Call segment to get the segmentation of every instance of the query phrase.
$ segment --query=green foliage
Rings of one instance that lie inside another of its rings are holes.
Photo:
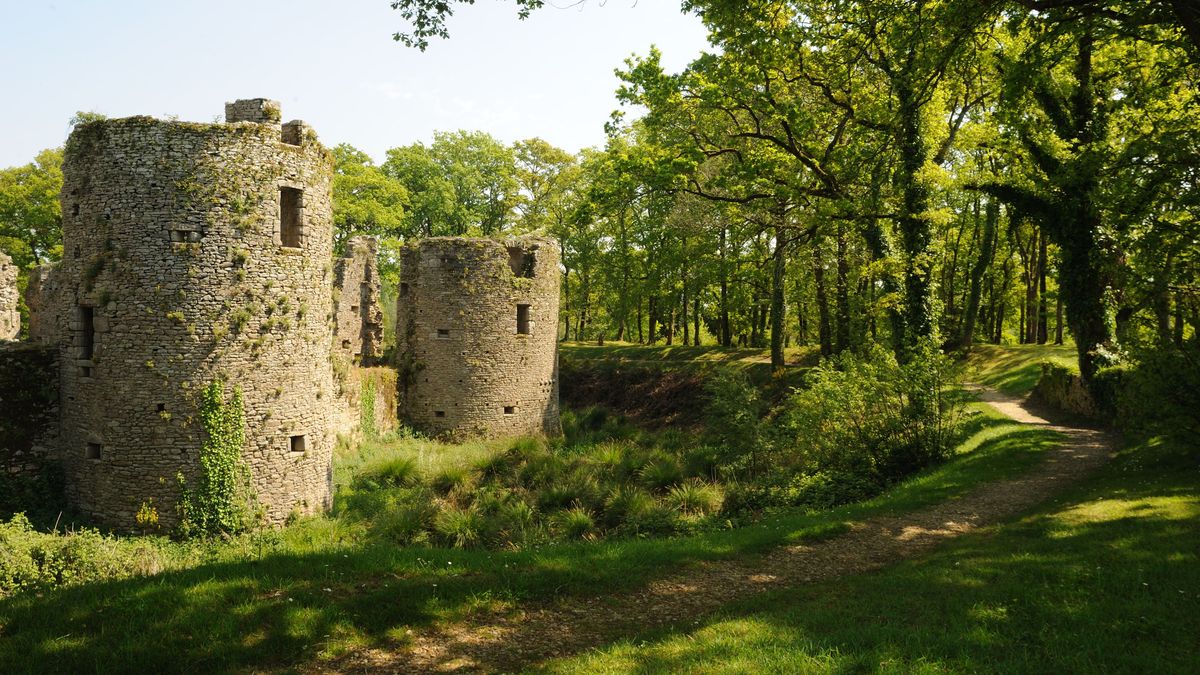
[[[774,431],[779,457],[798,473],[830,472],[858,476],[887,483],[944,458],[952,446],[961,408],[947,393],[955,378],[951,362],[930,344],[913,354],[907,363],[899,364],[891,353],[876,348],[863,357],[848,353],[822,364],[809,373],[809,387],[797,391],[779,412]]]
[[[416,463],[412,458],[393,458],[365,468],[360,475],[360,479],[364,484],[375,487],[403,487],[418,484],[420,477]]]
[[[181,491],[179,506],[180,532],[186,536],[224,534],[242,532],[252,525],[254,496],[250,484],[249,470],[242,457],[245,440],[245,414],[241,388],[235,387],[229,401],[225,401],[225,389],[223,381],[213,381],[201,393],[199,418],[204,434],[199,453],[199,474],[194,485],[189,486],[183,474],[178,475]]]
[[[378,436],[375,407],[376,403],[376,396],[375,381],[370,378],[363,378],[360,395],[360,428],[365,438],[372,439]]]
[[[0,598],[22,591],[45,591],[62,586],[72,586],[135,574],[153,573],[160,564],[163,554],[158,541],[148,539],[129,544],[114,536],[105,535],[94,529],[83,528],[64,533],[45,533],[36,531],[24,514],[18,512],[6,522],[0,522]]]

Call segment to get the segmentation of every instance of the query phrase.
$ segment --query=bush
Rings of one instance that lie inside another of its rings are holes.
[[[485,520],[482,514],[473,507],[460,508],[452,506],[446,506],[434,518],[433,529],[441,543],[456,548],[471,548],[480,544],[484,535]]]
[[[932,347],[918,349],[907,364],[899,364],[891,354],[876,347],[863,358],[849,353],[824,362],[809,373],[809,388],[797,391],[787,400],[774,422],[775,443],[783,455],[776,459],[792,468],[792,473],[812,474],[824,472],[890,482],[944,458],[951,448],[961,406],[944,395],[953,378],[949,360]]]
[[[156,572],[164,565],[156,539],[143,539],[131,542],[104,535],[93,529],[82,529],[64,533],[43,533],[35,531],[28,519],[22,514],[16,514],[6,523],[0,523],[0,597],[27,590],[46,590],[58,587]]]
[[[596,525],[594,519],[589,511],[581,507],[575,507],[570,509],[559,511],[552,514],[550,518],[551,528],[558,536],[568,539],[576,539],[588,537],[595,531]]]
[[[677,511],[685,516],[704,517],[716,514],[721,510],[724,499],[724,494],[718,486],[695,479],[691,479],[670,489],[666,501]]]
[[[360,481],[364,484],[368,483],[378,487],[405,487],[417,484],[420,479],[418,468],[415,460],[410,458],[393,458],[369,467],[360,474]]]
[[[400,495],[391,497],[382,509],[373,515],[372,530],[376,535],[399,544],[417,543],[425,539],[427,531],[433,528],[438,509],[432,495],[427,491],[418,489],[404,492]]]
[[[1153,433],[1171,432],[1193,443],[1200,440],[1200,350],[1191,350],[1144,352],[1136,354],[1134,363],[1118,375],[1110,369],[1103,369],[1097,376],[1116,404],[1119,411],[1118,420],[1122,427]]]
[[[637,472],[640,482],[647,487],[654,490],[664,490],[680,482],[684,478],[683,468],[678,459],[665,453],[657,452],[651,456],[647,462]]]
[[[708,402],[706,411],[715,445],[723,450],[720,463],[731,476],[755,475],[762,472],[765,467],[767,448],[764,436],[765,425],[762,419],[763,405],[757,390],[740,371],[722,370],[707,380],[705,386]]]

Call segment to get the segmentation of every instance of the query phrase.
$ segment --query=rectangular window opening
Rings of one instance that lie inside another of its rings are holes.
[[[516,313],[517,329],[517,333],[526,335],[530,334],[530,305],[526,304],[518,304]]]
[[[352,313],[358,314],[360,310],[360,306],[358,305],[352,305],[350,309]]]
[[[399,293],[400,297],[406,297],[409,292],[409,285],[406,283],[400,283]]]
[[[292,454],[303,454],[306,450],[306,435],[295,435],[290,437],[289,445],[289,449]]]
[[[79,358],[85,360],[91,360],[94,355],[95,336],[94,307],[88,306],[79,306],[80,329],[81,333],[80,340]]]
[[[280,187],[280,244],[285,247],[296,248],[302,248],[302,221],[303,193],[300,189],[285,187]]]
[[[516,406],[504,406],[504,415],[511,415],[515,414],[516,410]]]
[[[437,418],[445,418],[446,415],[445,411],[439,410],[435,411],[434,412],[434,416]]]
[[[99,443],[92,443],[90,442],[86,444],[86,459],[99,460],[102,458],[102,445]]]
[[[342,341],[342,348],[348,350],[350,349],[351,343],[349,339],[345,339],[343,340]]]
[[[447,339],[450,337],[450,333],[449,329],[437,329],[437,335],[438,339]]]
[[[81,366],[79,369],[79,374],[81,378],[91,378],[93,375],[93,367],[87,366]]]

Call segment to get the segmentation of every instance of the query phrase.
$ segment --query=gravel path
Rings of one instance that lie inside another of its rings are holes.
[[[411,648],[399,653],[372,649],[338,666],[347,670],[411,672],[506,672],[606,644],[617,638],[665,627],[689,628],[725,604],[752,594],[873,570],[924,553],[945,540],[1009,518],[1040,503],[1107,461],[1113,448],[1111,439],[1101,431],[1055,425],[1033,413],[1023,401],[990,390],[978,389],[979,398],[1013,420],[1062,432],[1066,439],[1033,468],[1021,476],[984,485],[962,497],[902,515],[876,517],[853,524],[845,535],[807,545],[782,547],[760,558],[701,563],[628,594],[583,599],[573,598],[527,606],[512,614],[479,616],[466,623],[426,630],[416,634]]]

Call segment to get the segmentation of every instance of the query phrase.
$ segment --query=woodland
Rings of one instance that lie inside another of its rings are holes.
[[[603,146],[570,153],[537,137],[508,144],[484,130],[448,130],[374,158],[348,143],[333,146],[335,249],[359,234],[377,236],[389,349],[395,349],[394,309],[401,247],[419,237],[549,235],[562,246],[560,338],[563,436],[449,443],[405,429],[376,430],[375,391],[364,390],[360,436],[341,440],[335,453],[333,510],[271,530],[245,519],[196,536],[160,531],[149,521],[139,534],[102,532],[41,499],[55,484],[0,485],[0,620],[0,670],[336,670],[606,672],[1099,672],[1189,672],[1200,653],[1200,268],[1200,5],[1181,0],[681,0],[708,28],[709,49],[675,73],[655,47],[614,66],[620,81]],[[61,147],[0,172],[0,245],[22,272],[61,257]],[[473,0],[394,0],[397,49],[435,50]],[[541,0],[509,0],[515,20],[559,9]]]

